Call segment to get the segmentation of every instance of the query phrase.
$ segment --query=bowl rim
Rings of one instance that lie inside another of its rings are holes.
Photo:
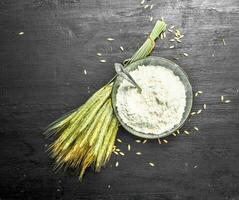
[[[193,103],[194,98],[193,95],[192,87],[187,74],[179,65],[168,59],[162,57],[156,56],[149,56],[145,58],[138,60],[132,63],[125,67],[126,70],[130,65],[139,63],[145,60],[152,59],[159,59],[167,62],[170,63],[181,70],[181,71],[187,80],[189,87],[188,91],[189,91],[191,95],[191,99],[189,103],[189,108],[187,116],[177,125],[174,126],[171,130],[163,132],[163,133],[159,135],[155,134],[145,133],[138,131],[134,130],[133,128],[129,126],[125,123],[123,121],[120,117],[117,110],[116,103],[116,96],[117,92],[116,85],[118,81],[118,76],[116,76],[116,78],[114,81],[111,94],[112,104],[113,109],[114,113],[122,126],[123,126],[123,128],[129,132],[129,133],[141,138],[148,139],[152,139],[163,138],[172,134],[177,130],[181,128],[185,123],[189,117],[192,109]],[[115,98],[112,96],[115,95]]]

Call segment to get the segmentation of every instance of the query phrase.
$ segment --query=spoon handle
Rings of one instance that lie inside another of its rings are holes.
[[[114,66],[115,64],[115,69],[116,73],[128,81],[132,84],[141,92],[142,90],[140,87],[135,81],[129,73],[124,69],[123,65],[122,65],[119,63],[115,63]]]

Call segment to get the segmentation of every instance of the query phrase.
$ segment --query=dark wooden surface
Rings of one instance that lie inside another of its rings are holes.
[[[239,80],[239,0],[174,0],[146,1],[146,4],[154,4],[153,10],[143,9],[138,0],[37,0],[0,0],[0,7],[0,171],[0,199],[120,199],[140,199],[144,200],[173,199],[208,199],[213,200],[224,199],[239,200]],[[45,152],[48,141],[40,134],[48,124],[66,112],[81,104],[114,75],[113,64],[131,56],[144,40],[153,26],[154,21],[163,16],[169,26],[174,25],[180,28],[185,35],[183,42],[174,49],[170,49],[168,39],[159,42],[153,54],[168,58],[187,52],[189,56],[180,58],[177,62],[189,75],[194,91],[203,90],[204,94],[195,99],[193,110],[199,110],[205,102],[209,108],[184,126],[190,131],[196,125],[201,131],[188,136],[168,137],[169,143],[160,145],[155,140],[144,144],[135,144],[135,138],[122,129],[117,136],[123,140],[124,144],[116,144],[126,153],[124,157],[113,156],[107,168],[98,174],[88,171],[83,182],[79,182],[74,170],[56,173],[52,170],[53,162]],[[95,53],[101,52],[108,63],[101,64]],[[232,101],[229,105],[220,103],[221,94]],[[128,143],[132,145],[132,151],[128,153],[125,147]],[[105,40],[109,37],[116,38],[112,43]],[[151,168],[147,162],[154,162],[156,166]],[[136,156],[135,151],[141,151],[143,156]],[[118,49],[121,45],[126,49],[123,53]],[[114,167],[115,161],[119,161],[119,168]],[[149,21],[150,15],[154,17],[153,22]],[[223,45],[222,38],[227,44]],[[85,76],[84,69],[88,72]],[[23,36],[18,34],[24,32]]]

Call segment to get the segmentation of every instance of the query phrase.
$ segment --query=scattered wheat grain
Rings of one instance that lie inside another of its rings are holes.
[[[120,155],[124,156],[125,154],[123,152],[119,152]]]
[[[108,41],[114,41],[116,39],[111,38],[107,38]]]
[[[184,52],[183,55],[186,57],[188,57],[188,54]]]
[[[147,141],[147,140],[146,138],[143,142],[144,145]]]
[[[179,37],[181,40],[184,36],[185,35],[180,35]]]
[[[192,116],[196,114],[196,112],[191,112],[191,114]]]
[[[161,141],[159,137],[158,139],[158,143],[161,144]]]
[[[153,167],[155,166],[155,164],[151,162],[149,162],[149,165]]]
[[[197,112],[197,114],[200,114],[202,111],[200,108]]]
[[[224,96],[221,96],[221,102],[225,101],[224,100]]]
[[[163,142],[167,144],[169,142],[165,139],[163,139]]]
[[[97,53],[97,56],[102,56],[102,54],[101,53]]]
[[[222,40],[223,42],[224,47],[226,44],[224,37]]]
[[[195,126],[194,129],[197,131],[199,131],[198,127]]]
[[[120,143],[122,143],[122,140],[118,138],[117,137],[117,141]]]
[[[189,135],[189,132],[186,130],[184,130],[184,133],[187,135]]]
[[[166,38],[166,32],[164,30],[163,34],[163,37]]]
[[[129,143],[127,147],[128,149],[129,152],[131,149],[131,145]]]

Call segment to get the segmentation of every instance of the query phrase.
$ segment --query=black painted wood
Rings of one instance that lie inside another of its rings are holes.
[[[239,199],[239,135],[239,85],[238,81],[239,73],[238,63],[239,59],[239,0],[188,0],[176,1],[164,0],[158,1],[154,0],[148,1],[144,4],[154,4],[153,10],[143,9],[138,0],[111,0],[41,0],[0,0],[0,135],[0,199],[143,199],[184,199],[229,199],[234,200]],[[74,170],[61,171],[57,174],[52,170],[53,162],[45,152],[47,142],[41,133],[48,124],[66,112],[81,104],[114,75],[113,63],[121,61],[131,56],[145,39],[154,25],[149,20],[150,16],[154,17],[153,21],[163,16],[169,26],[174,25],[180,28],[185,35],[183,42],[174,49],[169,49],[170,43],[167,39],[158,42],[153,54],[172,59],[172,56],[179,56],[178,62],[188,74],[195,91],[202,90],[204,94],[195,99],[193,110],[199,110],[205,102],[209,108],[185,125],[184,129],[190,130],[196,125],[201,131],[188,136],[168,137],[169,143],[160,145],[155,140],[143,144],[136,144],[133,137],[121,128],[118,135],[125,143],[117,144],[126,154],[125,158],[113,156],[107,168],[97,175],[90,171],[86,175],[84,181],[80,184]],[[101,52],[108,63],[100,64],[96,52]],[[221,94],[232,101],[230,104],[221,104],[220,99]],[[126,146],[129,142],[132,146],[132,151],[127,153]],[[107,37],[116,38],[112,43],[105,41]],[[151,168],[147,162],[154,162],[156,166]],[[143,156],[136,156],[135,151],[141,151]],[[115,161],[119,161],[119,168],[114,167]],[[188,52],[188,57],[180,56],[184,52]],[[120,46],[124,47],[125,51],[121,53]],[[87,69],[87,76],[82,72]],[[222,38],[227,44],[223,45]]]

